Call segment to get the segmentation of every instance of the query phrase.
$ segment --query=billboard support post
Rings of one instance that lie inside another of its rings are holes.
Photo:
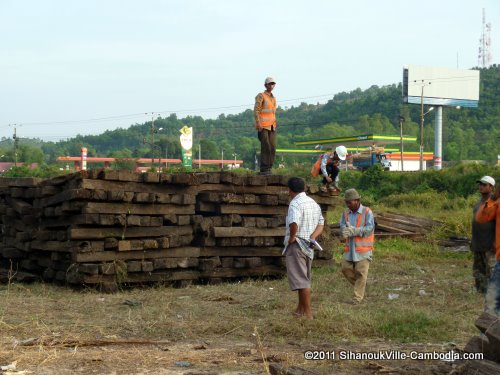
[[[400,157],[401,169],[402,173],[404,171],[403,164],[403,124],[405,120],[405,119],[403,116],[399,116],[400,128]]]
[[[424,170],[423,166],[424,160],[423,161],[424,139],[424,119],[425,115],[434,109],[433,107],[429,108],[429,110],[428,111],[424,113],[424,89],[425,85],[429,85],[432,83],[430,82],[426,82],[422,79],[421,90],[421,112],[420,133],[420,159],[419,157],[420,162],[419,166],[420,171]]]
[[[437,106],[435,117],[435,133],[434,138],[435,136],[434,159],[434,169],[441,170],[442,166],[442,116],[443,106]]]
[[[422,82],[421,93],[421,113],[420,134],[420,146],[419,150],[420,154],[419,159],[419,170],[423,172],[423,157],[424,137],[424,106],[423,99],[424,85]]]

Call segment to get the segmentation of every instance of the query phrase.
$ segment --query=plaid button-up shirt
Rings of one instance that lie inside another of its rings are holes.
[[[304,254],[313,260],[314,252],[308,245],[308,240],[318,225],[324,225],[324,219],[322,215],[320,206],[311,198],[306,195],[304,191],[292,199],[289,205],[288,214],[286,218],[286,233],[284,243],[285,248],[283,253],[285,253],[290,236],[290,224],[296,223],[298,227],[297,235],[296,233],[297,242]]]

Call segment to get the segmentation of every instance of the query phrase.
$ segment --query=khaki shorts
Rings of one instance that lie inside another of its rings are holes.
[[[300,289],[311,289],[311,270],[312,260],[305,255],[300,248],[297,242],[295,242],[287,246],[287,249],[285,253],[286,257],[285,256],[287,270],[288,280],[290,288],[293,291]]]

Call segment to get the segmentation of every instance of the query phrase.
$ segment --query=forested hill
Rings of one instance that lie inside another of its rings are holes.
[[[372,133],[399,134],[399,115],[405,116],[404,135],[418,135],[420,107],[416,105],[403,105],[401,84],[379,87],[373,86],[366,90],[357,89],[353,91],[338,93],[324,105],[303,104],[289,108],[278,108],[278,148],[293,148],[295,141]],[[495,65],[487,69],[481,69],[480,103],[478,109],[465,109],[445,108],[443,112],[443,148],[445,160],[485,159],[492,162],[500,152],[500,65]],[[185,125],[194,127],[194,151],[201,144],[202,158],[220,158],[222,148],[226,158],[232,158],[234,152],[248,163],[253,161],[254,154],[259,145],[253,125],[253,115],[250,109],[236,115],[221,115],[216,119],[204,119],[198,116],[190,116],[180,119],[173,115],[155,121],[155,127],[164,129],[155,135],[155,142],[161,149],[161,156],[180,157],[179,129]],[[151,122],[133,125],[126,129],[118,129],[94,136],[78,136],[67,141],[42,143],[41,147],[48,162],[61,155],[78,155],[81,146],[89,148],[89,156],[140,157],[151,157],[151,147],[143,142],[144,137],[149,138]],[[427,115],[425,126],[425,149],[431,151],[434,146],[433,115]],[[25,146],[25,160],[29,155],[29,147]],[[0,150],[7,155],[11,150]],[[418,150],[415,143],[413,150]]]

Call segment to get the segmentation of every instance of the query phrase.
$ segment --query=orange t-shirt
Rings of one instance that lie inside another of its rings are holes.
[[[495,243],[496,257],[497,261],[500,261],[500,200],[494,200],[490,198],[484,203],[480,205],[479,209],[476,214],[476,223],[482,224],[487,222],[496,220],[496,226]]]

